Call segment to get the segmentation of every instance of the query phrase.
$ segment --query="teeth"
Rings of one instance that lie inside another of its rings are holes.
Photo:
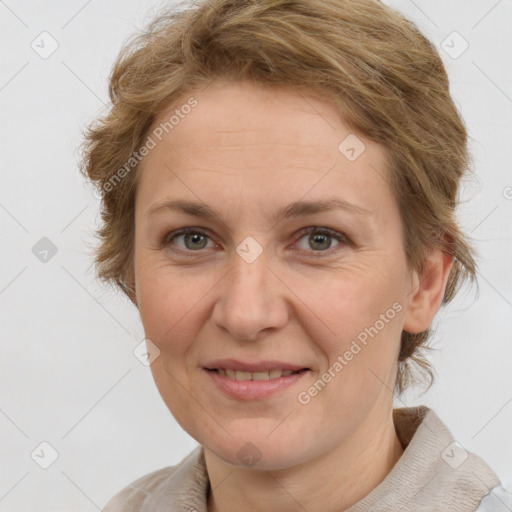
[[[252,378],[254,380],[269,380],[270,378],[270,372],[266,371],[261,371],[263,372],[251,372]]]
[[[247,380],[251,380],[251,374],[250,372],[242,371],[238,371],[237,369],[236,374],[236,380],[243,381]]]
[[[250,380],[268,380],[290,375],[295,372],[288,370],[285,371],[281,370],[276,370],[256,372],[250,372],[228,369],[217,369],[216,371],[221,375],[230,377],[230,378],[241,381]]]

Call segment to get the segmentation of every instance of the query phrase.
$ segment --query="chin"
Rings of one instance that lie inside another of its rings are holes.
[[[286,433],[281,437],[276,435],[275,438],[268,437],[266,428],[263,434],[252,436],[248,434],[230,437],[226,441],[214,443],[201,443],[204,447],[226,463],[237,467],[258,470],[281,470],[299,464],[309,458],[307,453],[300,451],[304,449],[304,442],[290,440]]]

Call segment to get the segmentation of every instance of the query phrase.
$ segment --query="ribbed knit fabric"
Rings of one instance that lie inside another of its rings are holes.
[[[345,511],[348,512],[475,512],[486,495],[488,501],[497,497],[489,495],[500,483],[499,479],[490,467],[478,456],[466,450],[456,442],[448,429],[440,420],[434,411],[424,406],[394,409],[393,414],[396,432],[405,450],[391,471],[382,482],[361,500]],[[203,446],[198,446],[177,465],[161,469],[140,478],[114,496],[104,508],[103,512],[207,512],[207,500],[209,489],[209,481],[205,464]]]

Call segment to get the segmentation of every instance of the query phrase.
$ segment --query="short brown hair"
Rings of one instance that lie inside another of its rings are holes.
[[[408,267],[422,273],[430,249],[438,247],[455,257],[442,303],[449,303],[465,280],[476,281],[475,250],[461,231],[455,217],[459,182],[469,167],[466,129],[450,94],[447,74],[436,48],[412,23],[397,12],[375,0],[204,0],[162,12],[143,32],[132,37],[121,50],[110,76],[109,93],[112,104],[107,114],[87,127],[80,170],[99,190],[102,201],[101,214],[103,223],[98,232],[100,243],[94,254],[98,277],[120,288],[133,302],[134,201],[139,164],[132,160],[134,173],[125,166],[144,142],[151,126],[158,115],[199,86],[215,79],[248,80],[264,86],[285,85],[298,89],[303,87],[316,90],[332,99],[344,120],[353,130],[383,145],[391,156],[389,163],[390,186],[400,208]],[[422,333],[402,333],[396,388],[399,394],[416,381],[410,363],[415,362],[432,383],[434,379],[431,366],[422,354],[432,333],[430,328]]]

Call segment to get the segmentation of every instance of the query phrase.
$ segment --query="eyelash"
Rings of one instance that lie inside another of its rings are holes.
[[[326,250],[314,251],[307,251],[305,252],[320,253],[314,256],[310,255],[307,257],[316,258],[326,255],[331,255],[333,251],[339,250],[342,243],[349,246],[353,245],[351,241],[344,233],[338,232],[329,228],[323,228],[312,226],[303,229],[299,231],[297,241],[296,243],[302,239],[305,235],[312,233],[317,233],[330,236],[339,242],[341,244]],[[198,234],[206,236],[211,240],[207,233],[206,233],[200,229],[192,227],[186,227],[166,234],[162,241],[162,245],[164,248],[172,246],[171,241],[179,236],[189,234]],[[172,248],[171,250],[175,252],[180,252],[188,256],[193,257],[193,254],[186,254],[189,253],[200,253],[202,250],[193,251],[179,248]]]

